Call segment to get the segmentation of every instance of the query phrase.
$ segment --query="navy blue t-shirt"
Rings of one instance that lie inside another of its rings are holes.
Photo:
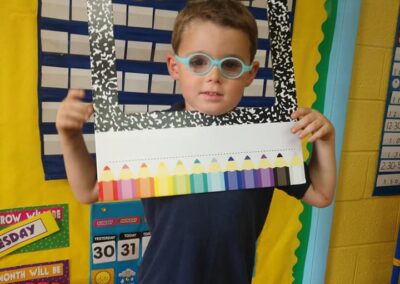
[[[242,284],[251,283],[257,239],[261,232],[267,216],[274,189],[270,188],[263,188],[234,191],[142,199],[146,217],[151,233],[151,238],[145,253],[138,275],[140,284],[211,284]],[[303,197],[310,184],[309,178],[307,173],[307,184],[284,187],[280,189],[299,199]],[[182,109],[181,105],[171,110]]]

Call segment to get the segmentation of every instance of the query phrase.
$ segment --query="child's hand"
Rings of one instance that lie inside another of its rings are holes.
[[[64,135],[70,138],[79,134],[80,134],[84,123],[88,120],[93,112],[93,108],[92,104],[83,102],[82,100],[85,94],[83,90],[78,90],[70,89],[66,97],[61,103],[57,113],[56,122],[56,127],[60,135]]]
[[[298,108],[297,111],[293,112],[291,116],[292,119],[299,119],[295,124],[293,128],[291,129],[293,133],[297,134],[301,139],[305,137],[309,134],[312,134],[308,141],[313,142],[317,140],[321,140],[325,141],[330,140],[334,137],[334,128],[330,121],[323,115],[319,112],[315,110],[308,108]]]

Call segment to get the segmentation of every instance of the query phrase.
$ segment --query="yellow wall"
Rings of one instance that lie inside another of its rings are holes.
[[[18,207],[25,207],[58,204],[68,204],[69,210],[69,225],[70,247],[57,249],[10,255],[0,258],[0,268],[36,263],[70,259],[71,283],[87,283],[89,257],[87,249],[81,250],[89,246],[89,207],[78,203],[74,200],[66,180],[54,181],[45,181],[41,162],[40,145],[40,138],[38,124],[37,73],[37,0],[14,0],[0,2],[0,153],[0,210]]]
[[[362,0],[360,19],[353,70],[342,156],[337,196],[335,207],[327,271],[327,283],[337,284],[342,283],[361,283],[365,284],[390,283],[391,272],[399,221],[400,205],[400,197],[371,197],[374,185],[383,118],[396,26],[399,0]]]
[[[371,197],[376,169],[379,144],[396,22],[399,0],[363,0],[353,74],[341,166],[341,170],[332,233],[327,275],[327,283],[388,283],[390,276],[395,243],[399,221],[400,199],[392,197]],[[14,39],[9,41],[0,41],[0,113],[0,178],[1,182],[0,209],[59,203],[68,203],[70,214],[70,232],[71,244],[68,248],[9,256],[0,260],[0,267],[28,264],[36,262],[70,259],[72,283],[84,283],[87,278],[88,255],[79,249],[88,246],[88,207],[78,204],[73,200],[66,181],[44,182],[40,159],[40,148],[37,116],[36,75],[37,48],[36,43],[36,16],[37,2],[32,0],[2,1],[0,12],[0,31],[4,38]],[[15,141],[24,141],[26,137],[36,137],[27,143],[19,143]],[[14,106],[12,110],[4,106]]]

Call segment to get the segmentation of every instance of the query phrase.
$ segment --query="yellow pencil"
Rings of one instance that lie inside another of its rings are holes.
[[[155,185],[155,195],[158,196],[168,196],[173,195],[173,178],[169,173],[167,168],[164,162],[161,162],[158,167],[157,174],[154,181]]]
[[[305,175],[304,170],[303,163],[301,159],[298,155],[295,155],[292,159],[289,168],[289,172],[290,180],[291,184],[297,184],[304,183],[305,181]]]

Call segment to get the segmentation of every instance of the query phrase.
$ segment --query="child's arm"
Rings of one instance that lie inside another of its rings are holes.
[[[293,133],[297,133],[300,138],[303,138],[310,134],[309,142],[314,142],[314,145],[309,168],[311,183],[310,187],[304,195],[303,200],[313,206],[321,208],[329,205],[333,200],[336,182],[335,140],[335,133],[334,128],[330,121],[327,118],[317,111],[309,108],[300,108],[292,114],[292,118],[299,120],[292,129]]]
[[[84,90],[69,90],[68,94],[61,104],[57,113],[56,125],[60,138],[66,171],[68,180],[76,199],[82,203],[92,203],[97,201],[98,197],[96,171],[95,163],[91,157],[84,142],[82,131],[83,124],[88,120],[93,112],[93,108],[91,104],[83,102]]]

